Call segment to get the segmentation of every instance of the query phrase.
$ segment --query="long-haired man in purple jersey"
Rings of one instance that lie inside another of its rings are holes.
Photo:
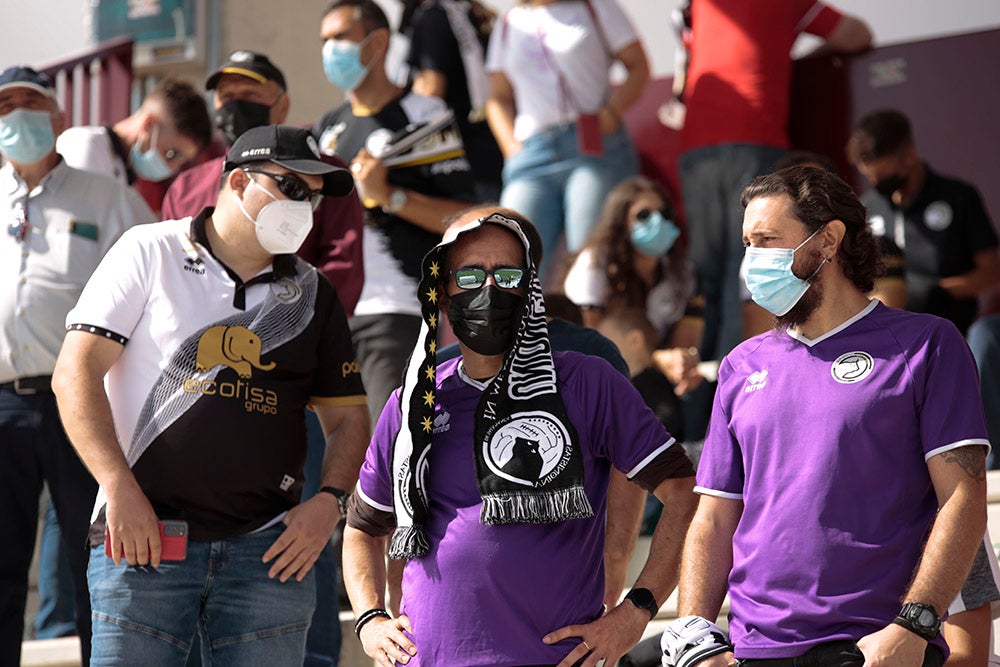
[[[695,490],[702,496],[685,545],[680,583],[679,618],[663,633],[664,665],[713,667],[736,663],[744,667],[899,665],[941,666],[948,650],[939,633],[940,619],[964,582],[986,525],[985,455],[989,446],[972,355],[957,329],[948,320],[889,308],[867,296],[880,269],[876,241],[866,223],[865,210],[848,185],[824,169],[797,165],[754,180],[743,192],[747,285],[754,300],[775,315],[775,330],[745,341],[723,360],[710,426],[699,466]],[[712,624],[728,591],[730,602],[729,637]]]

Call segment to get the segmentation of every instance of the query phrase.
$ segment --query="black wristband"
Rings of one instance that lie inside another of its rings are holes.
[[[391,615],[383,608],[372,608],[362,613],[358,618],[355,625],[355,632],[359,639],[361,630],[365,624],[377,617],[391,618]]]

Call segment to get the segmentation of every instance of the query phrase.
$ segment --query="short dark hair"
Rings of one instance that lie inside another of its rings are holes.
[[[212,124],[205,99],[190,83],[171,77],[167,77],[160,81],[149,93],[146,99],[155,99],[162,103],[166,115],[173,124],[177,132],[191,139],[201,150],[210,144],[212,137]]]
[[[332,0],[323,12],[322,17],[324,18],[335,10],[346,7],[356,9],[359,20],[367,35],[378,29],[391,30],[389,22],[383,10],[372,0]]]
[[[880,109],[867,114],[858,122],[847,143],[847,156],[853,164],[861,164],[899,153],[905,148],[913,146],[912,128],[909,119],[900,111],[893,109]]]
[[[867,223],[866,211],[849,185],[826,169],[810,165],[798,165],[756,178],[742,191],[741,202],[745,208],[752,200],[763,197],[784,196],[790,200],[790,213],[813,233],[832,220],[839,220],[845,225],[846,233],[838,251],[838,258],[845,275],[861,292],[868,293],[874,289],[874,280],[884,273],[884,265],[880,255],[878,242]]]
[[[610,309],[601,320],[601,327],[609,326],[622,335],[626,335],[635,330],[639,331],[643,338],[644,344],[647,350],[651,351],[655,350],[659,339],[659,335],[644,309],[632,307]]]

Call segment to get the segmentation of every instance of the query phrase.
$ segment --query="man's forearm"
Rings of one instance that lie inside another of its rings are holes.
[[[385,608],[386,569],[385,560],[385,545],[386,539],[372,536],[348,525],[344,531],[343,556],[344,583],[354,612],[357,616],[371,608]]]
[[[605,603],[610,607],[617,603],[625,583],[624,579],[628,562],[634,549],[638,535],[647,494],[645,490],[629,481],[625,475],[613,468],[609,487],[606,535],[604,555],[606,584]]]
[[[454,214],[469,208],[472,203],[426,195],[406,188],[407,199],[405,205],[395,213],[399,217],[422,229],[437,234],[443,233],[444,229],[443,222]]]
[[[134,481],[130,468],[120,446],[115,429],[109,401],[103,385],[103,378],[106,370],[99,360],[87,354],[68,354],[66,348],[79,341],[79,337],[92,335],[79,332],[70,332],[67,336],[68,345],[64,345],[64,352],[60,355],[53,377],[53,389],[56,396],[60,414],[66,433],[82,461],[97,481],[108,490],[121,483]]]
[[[359,471],[364,459],[370,437],[370,420],[367,405],[337,408],[336,416],[331,421],[320,407],[317,412],[325,433],[326,446],[321,477],[322,486],[332,486],[339,489],[352,490],[357,482]]]
[[[941,507],[925,545],[918,568],[904,600],[932,605],[942,615],[962,587],[987,525],[985,494],[985,482],[968,487],[959,487]],[[954,451],[982,449],[977,447],[964,447]]]
[[[703,495],[686,538],[681,566],[678,612],[678,616],[700,616],[714,622],[720,613],[727,589],[729,574],[732,568],[733,558],[732,541],[739,515],[726,510],[727,502],[736,505],[738,501],[728,501]]]
[[[694,478],[667,479],[657,488],[655,494],[663,504],[663,509],[653,535],[649,555],[645,565],[634,586],[646,588],[652,591],[656,600],[662,604],[677,585],[681,553],[690,521],[698,500],[692,490]]]

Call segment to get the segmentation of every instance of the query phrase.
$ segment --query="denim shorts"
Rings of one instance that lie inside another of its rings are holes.
[[[270,565],[262,563],[262,556],[286,527],[281,523],[259,532],[213,542],[189,542],[185,561],[161,563],[160,567],[115,565],[100,546],[91,548],[88,576],[92,604],[93,632],[91,666],[114,665],[184,665],[196,632],[200,633],[203,653],[212,665],[302,665],[307,632],[315,603],[315,584],[313,570],[299,583],[293,578],[284,583],[266,576]]]

